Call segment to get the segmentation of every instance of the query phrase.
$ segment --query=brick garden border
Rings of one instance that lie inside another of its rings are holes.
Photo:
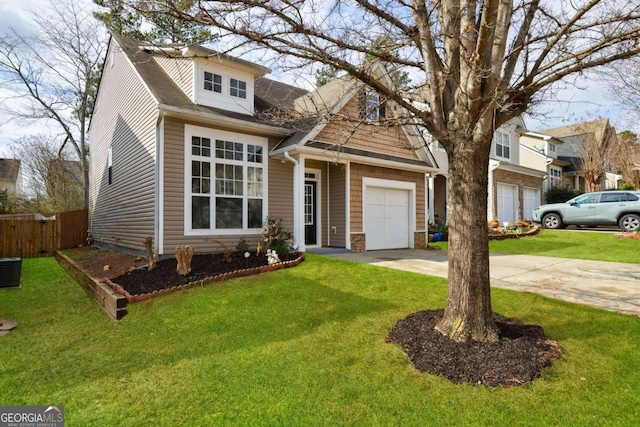
[[[204,286],[212,283],[216,283],[235,278],[249,276],[257,274],[296,266],[305,260],[305,253],[298,253],[298,257],[295,259],[264,266],[237,270],[220,274],[215,276],[208,277],[191,283],[180,285],[165,289],[154,291],[150,293],[132,295],[117,283],[114,283],[108,279],[104,279],[104,284],[110,287],[110,290],[119,294],[130,303],[136,303],[160,296],[169,294],[178,291],[198,286]]]

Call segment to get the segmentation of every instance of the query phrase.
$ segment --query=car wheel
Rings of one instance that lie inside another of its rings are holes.
[[[542,223],[543,227],[551,229],[557,229],[562,228],[563,224],[562,219],[559,214],[553,213],[549,213],[551,214],[546,214],[542,219]]]
[[[632,232],[640,230],[640,216],[635,214],[626,214],[620,218],[619,222],[619,226],[623,231],[628,232]]]

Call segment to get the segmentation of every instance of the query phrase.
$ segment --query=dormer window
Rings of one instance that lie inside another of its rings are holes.
[[[218,93],[222,93],[222,76],[220,75],[208,72],[204,72],[204,89],[210,91]]]
[[[210,63],[204,61],[197,63],[196,74],[197,78],[195,87],[193,87],[193,102],[199,105],[211,107],[243,114],[254,114],[254,76],[250,73],[246,71],[233,68],[224,63]]]
[[[549,150],[549,152],[556,152],[556,148],[555,144],[548,143],[550,144],[548,144]]]
[[[243,81],[231,78],[230,81],[230,95],[234,97],[243,98],[241,99],[246,99],[247,95],[247,85],[245,81]]]
[[[378,93],[372,90],[364,90],[359,93],[359,109],[360,117],[368,121],[374,122],[383,120],[386,115],[386,108]]]

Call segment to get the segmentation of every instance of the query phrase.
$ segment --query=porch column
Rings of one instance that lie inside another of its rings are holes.
[[[494,210],[495,201],[494,182],[494,170],[500,166],[500,161],[490,160],[489,166],[488,179],[488,198],[487,215],[487,219],[490,220],[497,216],[497,214]]]
[[[434,212],[435,206],[434,201],[435,179],[434,175],[432,173],[428,173],[425,175],[426,181],[426,186],[428,193],[428,197],[426,201],[427,206],[426,207],[427,211],[425,229],[428,230],[428,225],[434,222]]]

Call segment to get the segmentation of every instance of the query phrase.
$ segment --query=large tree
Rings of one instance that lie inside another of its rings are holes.
[[[541,100],[545,90],[554,84],[601,65],[636,55],[640,50],[640,1],[596,0],[583,1],[501,0],[382,1],[378,0],[308,1],[275,0],[232,0],[228,1],[197,1],[195,10],[186,13],[166,0],[167,11],[186,22],[198,22],[219,28],[228,48],[262,47],[282,61],[279,66],[284,69],[319,63],[341,70],[377,91],[382,98],[406,111],[445,148],[449,161],[449,288],[445,312],[436,329],[454,340],[497,340],[497,328],[493,321],[490,293],[487,218],[487,196],[489,156],[494,130],[502,124],[526,111],[531,104]],[[369,56],[408,72],[414,85],[399,89],[379,79],[370,65]],[[385,50],[374,42],[382,36],[387,41]]]
[[[640,142],[638,139],[638,135],[628,130],[625,131],[620,132],[617,137],[617,144],[615,153],[616,165],[623,177],[623,182],[631,185],[640,190]]]
[[[163,0],[149,1],[141,0],[136,2],[135,8],[128,7],[124,0],[93,0],[102,9],[94,13],[95,17],[103,22],[110,32],[120,34],[136,40],[144,40],[160,44],[171,44],[178,43],[195,44],[210,41],[213,35],[207,25],[203,25],[195,22],[183,22],[172,14],[165,12],[167,6]],[[184,13],[188,13],[194,8],[195,0],[172,1],[172,5]],[[135,10],[140,8],[141,12]]]
[[[105,46],[105,35],[87,7],[80,6],[72,0],[52,0],[46,11],[34,12],[32,33],[21,33],[11,28],[0,34],[0,72],[4,88],[9,94],[2,99],[1,108],[6,115],[25,123],[40,121],[52,124],[59,139],[58,151],[63,151],[66,146],[72,146],[81,167],[84,186],[84,206],[88,208],[89,192],[88,157],[89,153],[88,138],[88,127],[93,108]]]
[[[23,169],[30,191],[30,195],[33,199],[38,211],[54,212],[69,211],[83,208],[84,201],[83,178],[80,163],[73,154],[72,150],[69,146],[61,150],[59,143],[49,136],[45,135],[29,135],[16,140],[11,147],[15,157],[21,159]]]

